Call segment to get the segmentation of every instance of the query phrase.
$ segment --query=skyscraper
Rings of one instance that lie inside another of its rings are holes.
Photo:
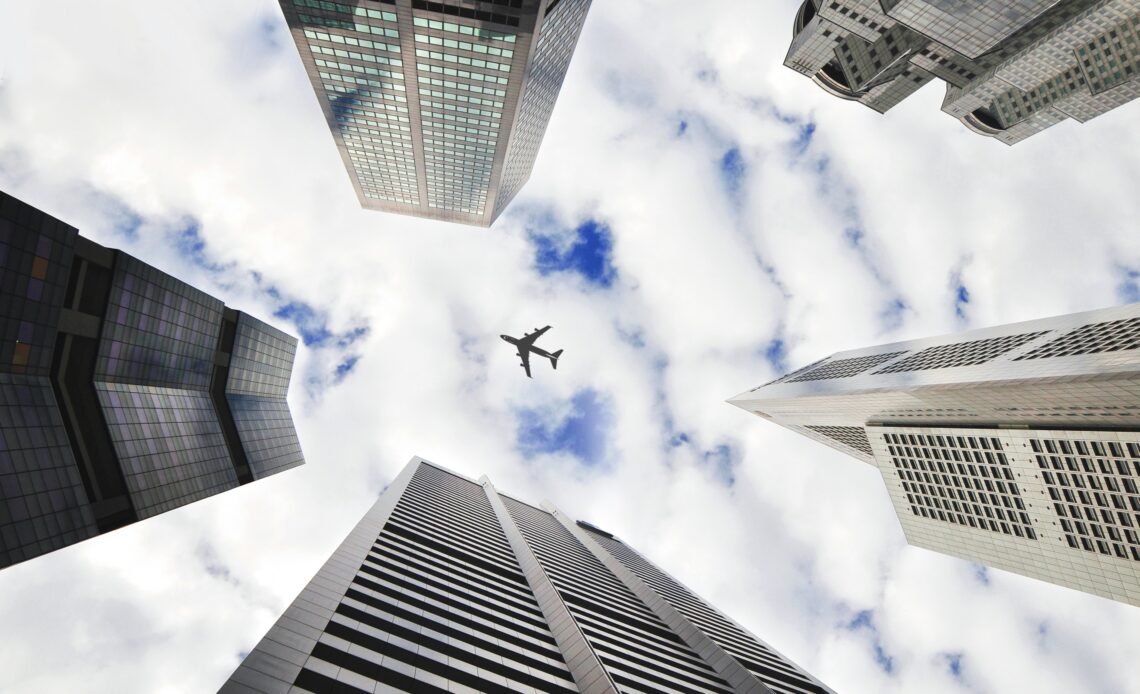
[[[285,17],[361,204],[366,208],[489,227],[528,179],[592,0],[451,0],[442,3],[423,0],[280,0]]]
[[[414,458],[222,688],[223,694],[290,692],[345,693],[395,691],[427,693],[463,691],[612,692],[782,692],[825,692],[829,690],[607,532],[581,521],[575,522],[549,504],[535,507],[498,492],[485,476],[478,483]]]
[[[805,0],[795,19],[793,42],[785,60],[787,66],[814,79],[825,90],[840,98],[857,101],[883,113],[937,77],[948,84],[942,108],[975,132],[1011,145],[1068,118],[1083,123],[1140,96],[1140,2],[1133,0],[977,0],[970,2],[935,0]]]
[[[0,191],[0,568],[19,562],[302,464],[304,460],[285,399],[296,346],[293,338],[128,255],[80,237],[75,229]]]
[[[839,353],[731,399],[731,403],[879,468],[906,536],[911,544],[1139,606],[1140,595],[1140,303],[1120,307]]]

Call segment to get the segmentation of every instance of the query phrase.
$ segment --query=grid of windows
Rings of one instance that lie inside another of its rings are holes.
[[[498,215],[526,180],[584,19],[591,0],[549,4],[545,17],[540,17],[540,1],[484,0],[485,9],[423,0],[391,10],[343,0],[280,0],[299,47],[314,58],[307,68],[315,89],[330,103],[329,121],[365,207],[402,212],[417,207],[424,215],[486,224]],[[508,165],[504,144],[522,139],[522,161],[515,162],[505,199],[496,191],[504,186],[493,175]],[[530,64],[524,66],[531,20],[541,26],[547,49],[538,48]],[[532,107],[516,111],[513,100],[535,90],[526,86],[538,80],[542,94],[540,113]],[[523,130],[538,128],[537,134],[501,128],[505,111],[522,117]],[[500,202],[491,211],[487,202],[493,193]],[[415,51],[415,65],[403,50]],[[409,32],[415,48],[407,48]],[[398,106],[396,114],[385,107]],[[512,88],[512,79],[522,83]]]
[[[857,426],[833,426],[807,425],[805,428],[822,435],[869,456],[873,454],[865,429]]]
[[[957,367],[982,364],[1041,336],[1047,332],[1035,332],[1026,334],[1014,335],[936,346],[924,349],[913,355],[878,370],[873,373],[882,374]]]
[[[47,377],[18,376],[0,373],[0,568],[34,557],[94,536],[98,532],[59,411],[57,402]]]
[[[1065,540],[1070,547],[1121,559],[1140,560],[1140,444],[1132,442],[1035,438],[1029,441],[1064,533]]]
[[[419,204],[419,192],[405,85],[404,65],[399,44],[361,37],[362,28],[341,26],[324,31],[308,28],[304,30],[306,41],[332,115],[332,124],[343,142],[355,178],[364,197],[409,205]],[[395,23],[398,17],[392,12],[361,8],[355,8],[372,18]],[[381,34],[386,38],[398,39],[398,29],[385,28]],[[335,56],[339,60],[330,60],[324,56]],[[353,29],[354,33],[334,29]],[[377,34],[374,26],[368,33]]]
[[[170,387],[184,387],[204,390],[208,388],[222,320],[223,302],[121,252],[117,257],[110,297],[106,312],[96,369],[96,379]]]
[[[480,39],[495,41],[508,44],[514,44],[518,37],[512,33],[499,31],[452,22],[438,20],[416,15],[413,21],[415,27],[428,28],[454,34],[470,36]]]
[[[1140,317],[1085,325],[1042,345],[1014,359],[1016,360],[1048,358],[1129,350],[1140,348]]]
[[[424,10],[448,15],[500,24],[513,27],[519,26],[519,19],[517,15],[485,11],[449,3],[432,2],[428,0],[412,0],[412,7],[418,10]],[[522,6],[520,0],[514,0],[516,4],[512,5],[516,7]],[[495,4],[508,4],[501,1]]]
[[[140,520],[239,486],[238,481],[213,404],[207,392],[192,391],[114,383],[96,383],[96,389],[132,501]]]
[[[530,176],[535,160],[572,57],[591,0],[566,0],[557,12],[547,14],[543,21],[542,30],[532,59],[528,78],[514,126],[515,134],[512,138],[504,161],[502,181],[495,203],[496,214],[504,210]]]
[[[76,236],[76,230],[0,191],[0,373],[47,375],[50,370],[60,310],[63,306]]]
[[[1124,19],[1076,51],[1083,74],[1094,94],[1098,94],[1135,79],[1140,75],[1140,12]]]
[[[810,77],[835,96],[858,101],[880,112],[890,109],[935,75],[948,83],[943,109],[975,131],[1012,145],[1068,117],[1083,122],[1140,96],[1140,17],[1133,3],[1084,0],[981,0],[974,2],[935,0],[884,0],[880,6],[860,0],[833,0],[816,8],[813,0],[805,0],[796,23],[795,35],[784,65]]]
[[[513,50],[441,36],[416,32],[416,42],[426,47],[416,49],[418,80],[428,207],[482,216],[489,196],[503,106],[502,102],[494,103],[496,110],[465,107],[449,103],[470,92],[503,98],[506,90],[483,86],[489,84],[508,85],[510,63],[487,59],[490,48],[513,56]],[[475,52],[475,46],[487,46],[483,51]],[[433,44],[445,50],[432,50]]]
[[[795,382],[814,381],[849,377],[854,376],[906,353],[907,352],[891,352],[891,353],[871,355],[867,356],[829,361],[821,366],[793,378],[789,378],[786,382]]]
[[[243,313],[239,317],[226,385],[226,397],[241,443],[254,477],[259,478],[301,465],[304,461],[299,441],[286,399],[297,343],[295,339],[268,325]]]
[[[885,437],[891,461],[898,473],[911,510],[916,516],[1036,540],[1036,535],[1000,440],[994,437],[909,434],[886,433]]]

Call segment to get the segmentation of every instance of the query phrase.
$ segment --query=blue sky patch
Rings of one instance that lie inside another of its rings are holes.
[[[894,670],[893,657],[887,654],[881,643],[879,632],[874,624],[874,612],[870,610],[861,610],[844,627],[851,632],[866,630],[871,633],[873,654],[876,662],[882,670],[888,674],[892,674]]]
[[[880,321],[883,328],[888,331],[894,331],[901,327],[910,308],[902,298],[896,298],[889,300],[880,313]]]
[[[802,153],[807,150],[814,138],[816,130],[816,124],[813,122],[809,122],[800,126],[797,137],[794,143],[795,148],[797,152]]]
[[[764,357],[776,374],[784,374],[788,373],[786,344],[782,338],[777,337],[770,341],[764,348]]]
[[[337,365],[335,372],[335,381],[338,382],[343,381],[355,368],[360,359],[359,355],[354,355],[347,358]]]
[[[1140,302],[1140,270],[1119,266],[1117,271],[1121,278],[1117,288],[1117,292],[1118,296],[1122,302],[1127,303]]]
[[[611,404],[608,398],[592,389],[578,391],[571,399],[569,413],[560,419],[552,421],[551,412],[541,408],[519,410],[517,414],[517,446],[524,456],[530,458],[544,454],[568,454],[578,458],[587,466],[595,466],[604,463],[608,433],[613,423]]]
[[[556,236],[531,233],[530,238],[535,250],[535,265],[540,275],[546,276],[557,273],[573,272],[580,275],[591,284],[603,288],[611,288],[618,275],[612,263],[613,235],[607,226],[595,220],[588,220],[575,229],[573,241],[568,246],[559,243],[560,239]]]
[[[173,233],[175,244],[181,257],[198,267],[213,273],[219,273],[233,267],[232,263],[228,266],[212,261],[206,253],[206,243],[200,233],[200,224],[197,220],[191,218]]]
[[[143,217],[119,197],[85,185],[85,194],[92,202],[89,206],[99,211],[112,233],[133,242],[138,240],[139,232],[144,222]]]
[[[720,444],[710,451],[706,451],[703,455],[704,463],[709,466],[716,478],[729,487],[735,485],[735,469],[741,458],[730,445]]]
[[[947,668],[953,678],[958,681],[962,681],[962,667],[963,653],[945,653],[941,655],[945,660]]]
[[[327,325],[327,317],[306,303],[295,301],[290,301],[275,311],[274,316],[291,322],[296,326],[305,345],[309,347],[321,347],[333,340],[334,335]]]
[[[733,146],[722,155],[719,166],[722,182],[733,198],[738,196],[742,187],[744,179],[747,174],[747,166],[739,147]]]

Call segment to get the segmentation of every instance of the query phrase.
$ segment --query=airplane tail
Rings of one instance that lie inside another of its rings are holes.
[[[563,352],[563,350],[558,350],[550,355],[551,360],[553,369],[557,370],[557,365],[558,359]]]

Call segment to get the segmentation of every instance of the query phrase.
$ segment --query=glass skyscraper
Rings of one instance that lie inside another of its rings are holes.
[[[489,227],[528,179],[592,0],[485,0],[481,2],[430,2],[423,0],[280,0],[283,12],[359,200],[366,208]]]
[[[732,399],[731,403],[879,468],[909,543],[919,546],[1134,605],[1140,606],[1140,303],[1119,307],[835,354]]]
[[[497,491],[486,477],[476,482],[414,458],[221,689],[224,694],[407,692],[430,694],[461,691],[504,692],[784,693],[821,693],[831,691],[612,535],[586,522],[574,521],[549,504],[533,506]]]
[[[108,249],[78,235],[75,229],[0,191],[0,568],[16,563],[304,463],[285,398],[297,340],[120,251]]]
[[[1140,0],[972,0],[805,0],[795,19],[794,38],[784,64],[811,78],[831,94],[885,112],[937,77],[948,85],[942,109],[974,131],[1011,145],[1068,118],[1083,123],[1140,96]]]

